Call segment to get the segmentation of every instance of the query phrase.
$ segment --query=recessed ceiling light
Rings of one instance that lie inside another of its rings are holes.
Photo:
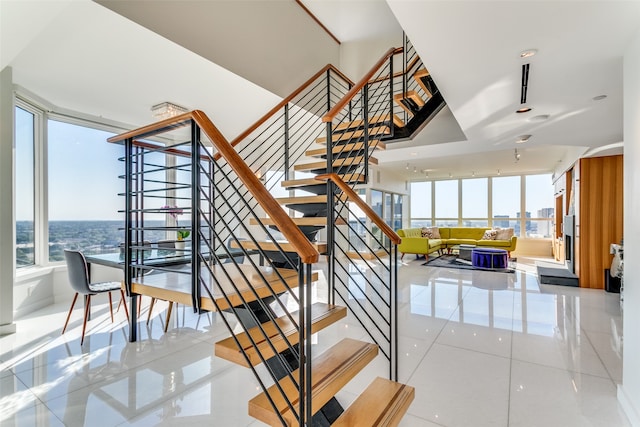
[[[520,135],[516,140],[515,142],[518,144],[524,143],[528,141],[530,139],[531,135]]]
[[[608,97],[606,96],[608,95],[600,95],[593,97],[592,100],[597,101],[602,100]]]
[[[538,115],[530,118],[527,120],[532,121],[544,121],[548,119],[549,119],[550,115],[548,114],[541,114],[543,115]]]
[[[538,51],[537,49],[529,49],[522,51],[519,56],[522,58],[522,59],[531,57],[535,55]]]
[[[419,154],[416,152],[411,152],[410,155],[412,156],[416,156]]]
[[[517,110],[516,109],[516,113],[525,113],[530,111],[533,109],[530,107],[523,107]]]

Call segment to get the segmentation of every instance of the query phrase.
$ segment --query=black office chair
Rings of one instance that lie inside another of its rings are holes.
[[[89,275],[87,263],[83,254],[78,251],[65,250],[64,252],[67,265],[69,281],[72,287],[76,292],[73,300],[64,326],[62,332],[64,334],[68,325],[72,311],[76,302],[78,295],[81,294],[85,296],[85,303],[83,327],[82,332],[81,345],[83,344],[86,328],[87,321],[89,317],[91,300],[91,296],[101,293],[108,293],[109,301],[109,306],[112,323],[114,320],[113,313],[111,292],[120,290],[121,299],[125,307],[125,312],[129,322],[129,316],[126,304],[124,291],[120,282],[109,282],[89,283]]]

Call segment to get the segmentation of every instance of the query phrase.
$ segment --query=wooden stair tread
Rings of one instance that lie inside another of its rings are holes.
[[[298,196],[278,198],[274,199],[281,205],[294,204],[320,203],[327,203],[327,195],[316,195],[314,196]]]
[[[221,310],[242,304],[242,297],[248,302],[273,295],[269,287],[278,294],[298,287],[298,274],[295,270],[287,269],[275,269],[271,267],[228,264],[210,266],[219,283],[219,287],[208,272],[202,275],[204,283],[211,291]],[[133,292],[183,304],[191,305],[191,275],[172,272],[164,272],[135,278],[132,282]],[[206,291],[202,291],[201,304],[205,310],[215,311],[216,307],[209,297]],[[222,291],[227,294],[231,305],[225,299]],[[312,280],[317,281],[317,273],[313,273]],[[235,291],[234,286],[238,288],[239,294]]]
[[[353,157],[350,157],[338,159],[335,159],[332,164],[334,168],[344,166],[358,165],[364,161],[364,156],[357,156]],[[305,171],[310,170],[321,169],[326,168],[327,162],[325,161],[320,161],[316,162],[308,163],[294,165],[294,171]],[[374,157],[369,157],[368,160],[370,164],[378,165],[378,160]]]
[[[312,413],[314,414],[326,404],[331,398],[378,354],[378,345],[346,338],[341,341],[314,359],[312,363],[313,369],[311,382],[312,388]],[[280,426],[281,422],[270,403],[264,391],[249,401],[249,415],[272,426]],[[267,391],[274,401],[276,407],[286,421],[291,425],[297,424],[295,417],[288,406],[284,398],[274,384]],[[288,376],[279,381],[280,385],[295,409],[298,405],[299,399],[299,392]],[[292,374],[292,378],[299,378],[299,371],[295,370]]]
[[[352,143],[336,146],[333,147],[332,152],[334,154],[339,154],[345,152],[363,150],[364,148],[364,142],[358,142],[356,143]],[[322,148],[307,150],[304,155],[310,157],[325,156],[327,153],[327,147]],[[378,140],[370,140],[368,146],[369,149],[384,150],[386,149],[386,145]]]
[[[364,126],[364,119],[359,119],[348,122],[345,122],[338,125],[333,128],[333,131],[340,131],[348,129],[360,127]],[[389,120],[389,113],[370,117],[368,120],[368,124],[371,125],[390,121]],[[394,122],[396,119],[394,116]]]
[[[299,226],[327,226],[327,217],[291,217],[294,223]],[[250,218],[250,225],[259,225],[260,223],[266,225],[276,225],[271,218],[259,218],[259,222],[257,218]],[[335,223],[337,225],[345,225],[346,223],[343,218],[338,218]]]
[[[354,131],[343,132],[341,133],[336,133],[332,135],[332,142],[346,141],[351,139],[360,138],[364,136],[364,130],[356,130]],[[389,126],[385,125],[381,126],[377,126],[369,129],[368,135],[370,136],[386,135],[391,133]],[[320,137],[315,140],[316,143],[322,144],[326,144],[327,137]]]
[[[426,94],[428,98],[432,97],[433,95],[429,89],[425,84],[423,80],[423,78],[430,76],[430,75],[429,71],[425,69],[422,69],[417,71],[413,74],[413,78],[415,79],[422,89]]]
[[[394,427],[398,425],[415,396],[415,388],[379,377],[377,377],[366,389],[345,411],[331,426],[352,427]]]
[[[429,72],[427,69],[423,68],[424,69],[417,70],[413,75],[414,78],[417,79],[427,77],[431,74]]]
[[[241,247],[247,250],[256,250],[261,249],[265,251],[273,251],[296,252],[295,247],[291,243],[284,241],[275,242],[271,241],[262,241],[254,243],[253,241],[247,240],[240,240],[240,247],[236,241],[231,240],[231,248],[236,248]],[[311,243],[320,254],[327,253],[327,242],[311,242]]]
[[[410,99],[414,101],[417,105],[417,106],[421,107],[425,105],[425,103],[421,96],[415,91],[411,90],[413,91],[409,91],[404,94],[401,93],[394,96],[394,100],[401,106],[404,108],[406,108],[402,102],[400,102],[404,99]]]
[[[327,183],[324,181],[320,181],[313,178],[307,178],[303,179],[298,179],[283,181],[281,183],[282,187],[286,188],[321,184],[325,185]],[[339,175],[342,180],[348,183],[351,182],[364,182],[364,175],[356,173],[357,174],[343,174]]]
[[[254,367],[261,362],[260,353],[266,361],[275,354],[259,327],[253,327],[246,333],[240,333],[235,336]],[[288,317],[284,316],[274,320],[285,335],[284,337],[279,333],[273,322],[262,323],[262,327],[277,352],[281,352],[288,348],[288,345],[296,345],[299,341],[299,334],[296,326]],[[346,316],[346,307],[332,305],[324,303],[314,303],[311,308],[312,324],[312,333],[318,332]],[[247,362],[238,347],[233,336],[215,343],[215,354],[220,357],[248,368]],[[291,313],[291,317],[297,321],[300,314],[296,311]],[[250,335],[256,344],[257,348],[251,344]]]

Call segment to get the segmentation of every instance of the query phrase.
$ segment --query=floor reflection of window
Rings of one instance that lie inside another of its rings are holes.
[[[556,306],[556,295],[550,295],[531,293],[527,293],[526,298],[526,322],[523,328],[523,332],[531,334],[546,336],[553,336],[558,322]],[[550,322],[549,319],[555,319]]]
[[[432,308],[431,287],[429,286],[410,284],[410,295],[411,313],[426,316],[432,316]]]
[[[458,306],[459,294],[458,286],[452,286],[448,284],[436,283],[435,286],[435,317],[448,319],[451,315],[452,311]]]

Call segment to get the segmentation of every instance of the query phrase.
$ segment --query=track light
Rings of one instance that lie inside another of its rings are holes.
[[[519,154],[517,147],[514,152],[514,157],[516,162],[518,162],[519,161],[521,157],[520,152]]]

